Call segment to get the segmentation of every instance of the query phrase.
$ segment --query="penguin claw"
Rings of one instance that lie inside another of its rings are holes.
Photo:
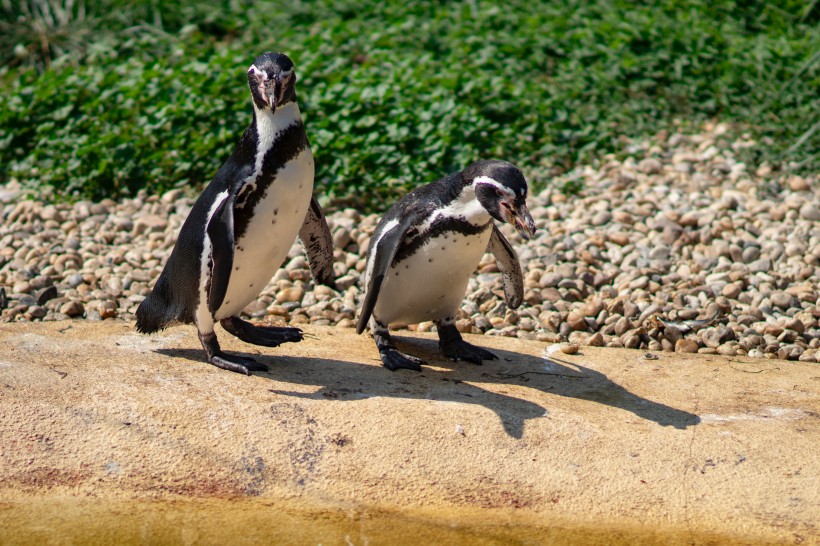
[[[225,330],[243,341],[252,344],[271,347],[275,347],[283,343],[290,342],[300,342],[303,338],[303,333],[301,329],[290,327],[279,327],[257,326],[236,317],[231,317],[221,320],[220,322]]]
[[[213,355],[209,360],[210,363],[219,368],[238,373],[249,375],[251,371],[268,371],[268,367],[251,358],[233,355],[229,355],[220,351],[219,353]]]
[[[388,348],[380,350],[380,354],[383,366],[392,371],[396,371],[398,369],[407,369],[415,371],[421,371],[421,365],[426,363],[425,361],[416,357],[401,352],[394,348]]]
[[[454,361],[466,361],[477,365],[481,365],[483,360],[493,360],[498,358],[494,353],[461,340],[454,340],[447,343],[442,343],[440,347],[445,356]]]

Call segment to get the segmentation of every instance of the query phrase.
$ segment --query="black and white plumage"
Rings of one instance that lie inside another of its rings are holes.
[[[267,370],[266,366],[251,359],[221,352],[213,327],[217,321],[230,333],[249,343],[266,346],[302,340],[301,330],[293,328],[260,327],[239,319],[238,313],[259,294],[285,259],[297,234],[305,246],[313,277],[318,282],[333,285],[331,234],[318,203],[313,196],[314,162],[295,95],[296,77],[292,61],[284,54],[266,53],[256,58],[247,73],[253,107],[253,120],[240,139],[235,150],[197,200],[181,229],[176,245],[151,293],[137,309],[137,330],[143,333],[155,332],[174,322],[195,323],[209,362],[221,368],[247,374],[252,370]]]
[[[456,313],[464,297],[468,281],[486,251],[492,252],[502,273],[507,306],[517,308],[523,300],[523,280],[521,268],[515,251],[493,223],[493,219],[512,224],[524,239],[530,239],[536,228],[526,205],[527,183],[520,170],[509,162],[490,160],[473,163],[465,169],[410,192],[397,202],[379,222],[369,245],[365,275],[366,291],[357,327],[359,334],[369,325],[385,366],[390,369],[405,368],[419,370],[423,360],[399,352],[391,343],[388,327],[392,324],[411,324],[431,320],[436,324],[442,352],[449,358],[481,364],[482,360],[496,358],[492,353],[464,342],[454,323]]]

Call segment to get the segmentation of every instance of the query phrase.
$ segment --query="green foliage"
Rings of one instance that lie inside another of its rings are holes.
[[[761,144],[743,152],[749,160],[816,172],[820,145],[820,56],[819,5],[786,0],[776,6],[760,1],[710,3],[702,0],[633,3],[622,0],[511,1],[502,6],[488,2],[311,1],[307,2],[253,2],[238,0],[191,5],[177,1],[139,3],[102,0],[83,24],[95,31],[74,35],[73,47],[46,52],[27,44],[25,33],[0,42],[0,55],[13,61],[1,72],[0,149],[1,182],[10,175],[33,187],[52,186],[62,194],[98,197],[133,193],[142,186],[156,192],[178,185],[201,185],[210,179],[251,118],[244,72],[254,57],[267,49],[287,52],[296,62],[300,101],[317,162],[319,191],[335,202],[378,209],[415,185],[437,178],[483,156],[503,158],[539,172],[559,172],[619,149],[619,137],[649,135],[678,121],[695,125],[712,118],[735,123],[738,132],[750,132]],[[26,0],[55,4],[61,0]]]

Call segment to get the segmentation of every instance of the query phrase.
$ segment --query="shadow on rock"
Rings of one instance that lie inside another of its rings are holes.
[[[375,346],[372,365],[341,360],[242,353],[268,365],[270,371],[253,374],[289,383],[318,386],[320,390],[309,394],[284,390],[271,390],[278,394],[303,398],[348,401],[377,397],[411,398],[438,401],[477,404],[492,410],[499,418],[506,433],[515,438],[523,438],[524,423],[529,419],[543,417],[548,412],[545,408],[533,402],[482,388],[476,384],[521,385],[558,395],[591,401],[623,409],[661,425],[684,429],[700,422],[696,415],[645,399],[628,391],[599,372],[580,365],[508,351],[494,350],[499,359],[478,366],[464,362],[451,362],[440,355],[436,340],[397,337],[393,339],[408,352],[424,359],[429,363],[420,373],[403,370],[392,372],[381,366]],[[202,351],[189,349],[158,349],[158,353],[168,356],[185,358],[205,364]]]

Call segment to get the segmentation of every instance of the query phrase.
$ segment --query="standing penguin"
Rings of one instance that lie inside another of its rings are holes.
[[[317,282],[333,285],[332,241],[329,229],[317,201],[313,198],[314,162],[296,99],[294,65],[285,54],[265,53],[255,59],[247,73],[253,107],[253,121],[240,138],[237,147],[195,203],[181,230],[176,244],[152,292],[137,308],[137,331],[144,333],[155,332],[177,321],[195,324],[209,362],[220,368],[246,374],[253,370],[267,370],[266,366],[251,359],[221,352],[214,329],[217,321],[230,333],[248,343],[273,347],[285,342],[301,341],[303,333],[297,328],[255,326],[239,318],[238,313],[259,294],[285,259],[297,234],[305,245],[312,275]]]
[[[502,273],[507,306],[517,308],[523,300],[523,277],[516,253],[495,225],[493,219],[512,224],[524,239],[531,239],[536,227],[526,205],[527,183],[520,170],[508,162],[490,160],[473,163],[461,172],[452,174],[408,193],[393,206],[377,225],[369,246],[365,276],[366,292],[357,328],[360,335],[369,323],[384,366],[391,370],[402,368],[420,371],[421,359],[399,352],[391,342],[388,328],[390,324],[410,324],[431,320],[436,323],[441,351],[452,360],[465,360],[478,364],[483,360],[497,358],[493,353],[465,342],[455,326],[456,313],[464,297],[468,280],[486,251],[492,252]]]

